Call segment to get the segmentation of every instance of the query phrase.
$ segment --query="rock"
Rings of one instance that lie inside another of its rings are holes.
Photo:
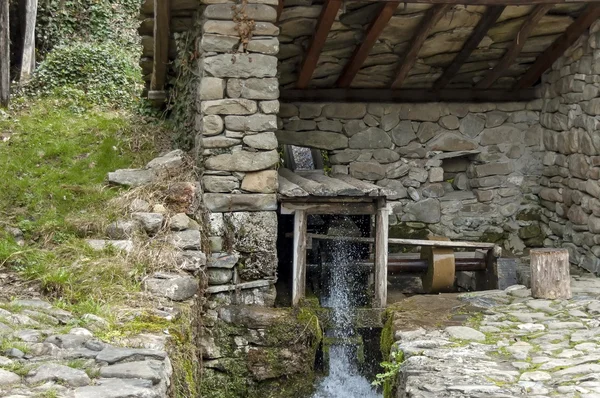
[[[375,127],[371,127],[366,130],[358,133],[350,137],[349,144],[349,148],[362,149],[369,149],[386,148],[390,148],[392,143],[390,136],[386,132],[379,128]]]
[[[409,143],[417,138],[413,128],[413,124],[409,121],[401,121],[397,126],[392,129],[390,133],[393,141],[397,146],[405,146]]]
[[[228,306],[219,307],[219,317],[226,322],[231,324],[253,329],[265,329],[279,322],[288,315],[287,311],[277,308],[269,308],[261,306],[232,305]]]
[[[152,183],[157,177],[154,170],[136,169],[120,169],[113,172],[108,172],[108,181],[113,184],[134,187],[136,187]]]
[[[478,342],[485,341],[486,338],[484,334],[472,328],[463,326],[450,326],[444,330],[453,338],[461,340],[480,341]]]
[[[156,278],[147,278],[144,282],[144,289],[157,296],[168,298],[175,301],[183,301],[193,297],[198,289],[198,282],[195,278],[188,276],[182,276],[175,274],[160,274],[160,277]]]
[[[493,163],[488,163],[472,167],[470,170],[472,173],[472,177],[477,177],[477,178],[490,176],[497,175],[505,175],[509,174],[513,171],[511,163],[507,162],[495,162]]]
[[[12,304],[19,307],[24,307],[42,309],[52,309],[53,307],[49,302],[39,299],[16,299],[11,302],[11,305]]]
[[[251,100],[235,98],[227,98],[229,99],[214,100],[202,101],[200,107],[201,113],[208,115],[250,115],[256,113],[258,109],[256,102]]]
[[[489,145],[496,145],[504,143],[511,143],[516,144],[522,142],[523,132],[519,129],[513,125],[507,124],[498,127],[492,128],[486,128],[480,135],[480,145],[486,146]]]
[[[162,172],[164,171],[173,172],[179,169],[184,165],[184,161],[185,153],[181,150],[177,149],[154,159],[147,163],[146,168],[153,170],[157,172]]]
[[[276,38],[265,38],[261,39],[253,39],[248,43],[247,48],[248,52],[253,52],[272,55],[276,55],[280,49],[279,44],[279,40]]]
[[[348,137],[342,134],[323,131],[305,131],[300,133],[291,131],[279,130],[276,134],[279,144],[297,145],[311,148],[331,150],[348,148]]]
[[[122,239],[127,239],[132,237],[139,229],[139,224],[135,221],[129,221],[119,220],[108,225],[106,229],[106,233],[109,238],[117,240]]]
[[[105,240],[93,239],[89,239],[85,242],[94,250],[100,251],[110,247],[127,252],[131,252],[135,246],[131,240]]]
[[[396,179],[400,177],[404,176],[408,174],[410,170],[410,168],[407,164],[402,161],[398,161],[398,162],[391,164],[390,163],[387,167],[386,174],[385,176],[390,179]]]
[[[239,188],[240,184],[238,179],[233,176],[214,176],[206,175],[202,177],[203,185],[206,192],[230,192],[234,190]]]
[[[425,122],[420,124],[417,132],[417,136],[419,140],[422,144],[427,142],[440,133],[446,131],[442,129],[437,123]]]
[[[176,231],[182,231],[188,229],[197,229],[197,223],[193,220],[188,217],[185,213],[178,213],[174,215],[169,219],[169,225],[171,230]],[[196,226],[196,228],[193,227]]]
[[[199,251],[192,250],[188,250],[182,252],[180,257],[178,257],[177,262],[180,269],[187,271],[194,272],[199,270],[207,264],[207,260],[206,256],[203,252]]]
[[[235,254],[229,254],[213,253],[210,260],[208,264],[208,268],[221,268],[232,269],[236,265],[239,260],[239,255]]]
[[[226,80],[212,77],[203,77],[200,81],[198,88],[198,100],[210,100],[223,99],[225,90],[225,81]]]
[[[535,371],[531,372],[526,372],[521,375],[519,379],[521,381],[547,381],[552,379],[552,377],[549,373],[541,371]]]
[[[277,129],[277,119],[276,115],[269,115],[257,113],[249,116],[239,116],[231,115],[225,117],[225,125],[226,129],[236,131],[248,131],[257,132],[268,131]]]
[[[7,357],[11,358],[15,358],[19,359],[24,357],[25,355],[22,351],[16,348],[9,348],[4,351],[4,355]]]
[[[101,363],[104,362],[109,364],[113,364],[118,362],[127,361],[144,360],[149,359],[164,360],[167,356],[166,352],[152,349],[130,348],[125,348],[115,347],[107,345],[96,357],[96,361]]]
[[[278,188],[278,175],[276,170],[265,170],[246,174],[242,182],[242,189],[246,191],[260,193],[276,193]]]
[[[461,120],[460,127],[459,129],[461,133],[469,137],[473,138],[480,134],[483,129],[485,125],[486,121],[482,118],[478,116],[469,113],[466,117]]]
[[[163,375],[164,371],[162,362],[155,360],[145,360],[143,361],[139,361],[120,363],[103,367],[100,370],[100,376],[107,378],[132,379],[139,379],[150,380],[153,384],[157,384],[165,379]]]
[[[398,125],[400,121],[397,113],[391,113],[383,116],[382,115],[380,127],[385,131],[389,131]]]
[[[236,138],[230,138],[225,136],[219,135],[221,136],[206,137],[201,139],[201,147],[206,149],[223,148],[227,148],[241,144],[241,140]]]
[[[455,130],[459,128],[460,127],[460,123],[457,117],[453,115],[447,115],[449,116],[444,116],[439,120],[439,124],[443,127],[450,130]]]
[[[205,136],[213,136],[222,133],[224,127],[224,123],[222,118],[218,115],[206,115],[202,118],[202,122],[199,131]]]
[[[279,86],[277,78],[268,78],[260,79],[252,78],[250,79],[229,79],[227,85],[227,92],[230,97],[236,98],[240,97],[250,99],[268,100],[273,99],[277,99],[279,96]]]
[[[30,371],[26,379],[27,383],[34,384],[50,381],[55,381],[66,383],[70,386],[75,387],[85,386],[90,384],[91,380],[85,371],[58,364],[45,364],[34,370]]]
[[[351,176],[355,178],[373,181],[383,179],[386,175],[386,168],[378,163],[372,162],[352,162],[349,167],[349,172]]]
[[[149,380],[131,379],[133,380],[113,379],[98,379],[96,384],[92,386],[81,387],[76,389],[73,394],[73,398],[158,398],[159,394],[151,388],[153,383]]]
[[[2,356],[0,356],[0,366],[4,367],[6,366],[10,366],[14,364],[14,361],[6,357]],[[3,383],[1,382],[0,382],[1,385]],[[0,378],[1,380],[1,375]]]
[[[429,171],[429,182],[435,183],[436,182],[441,182],[443,181],[444,173],[444,169],[441,167],[432,167]]]
[[[236,7],[226,3],[224,4],[211,4],[206,6],[203,17],[209,20],[222,20],[229,21],[233,20],[236,13],[240,11],[241,7],[242,6]],[[257,21],[275,22],[277,18],[277,13],[275,8],[265,4],[247,4],[244,8],[244,13],[247,18]]]
[[[204,69],[213,76],[218,77],[249,78],[252,77],[275,77],[277,70],[277,59],[275,56],[259,54],[238,53],[236,54],[219,54],[204,58],[203,63]],[[224,24],[227,22],[218,22],[218,24]],[[257,35],[256,28],[254,34]]]
[[[400,155],[392,150],[390,149],[378,149],[374,151],[373,152],[373,158],[378,162],[384,164],[394,162],[399,160],[400,159]]]
[[[273,132],[265,132],[251,135],[247,135],[243,138],[243,142],[250,147],[257,149],[266,150],[270,150],[277,149],[278,143],[276,136]]]
[[[225,284],[231,281],[233,275],[232,274],[231,270],[226,269],[222,268],[209,268],[206,273],[207,273],[208,283],[210,285],[220,285]]]
[[[486,120],[485,127],[488,128],[498,127],[504,123],[508,117],[508,116],[505,112],[499,111],[494,111],[486,113]]]
[[[2,369],[0,369],[0,386],[7,386],[15,384],[19,384],[21,380],[20,376],[12,372]]]
[[[453,133],[444,133],[439,135],[430,141],[428,145],[429,150],[438,151],[451,151],[472,150],[477,148],[477,144],[473,142],[463,138]]]
[[[135,198],[137,199],[133,199],[129,206],[129,210],[132,212],[148,212],[152,209],[151,208],[150,204],[146,201],[141,199]]]
[[[408,203],[404,208],[405,214],[412,216],[412,220],[409,221],[415,221],[427,223],[436,223],[440,222],[441,217],[440,202],[436,199],[429,198],[413,203]]]
[[[17,338],[22,341],[34,343],[38,342],[41,338],[41,334],[39,331],[31,329],[23,329],[17,331],[13,333],[13,336]]]
[[[277,210],[277,199],[275,194],[230,194],[208,193],[204,195],[204,202],[206,206],[210,211],[215,212],[240,211],[252,211]]]
[[[201,233],[197,230],[185,230],[171,233],[168,237],[168,242],[174,246],[180,249],[185,250],[199,250],[201,247]]]
[[[132,218],[140,224],[145,231],[149,234],[154,234],[158,232],[162,226],[164,221],[164,217],[162,214],[156,213],[136,212],[132,214]]]
[[[234,171],[243,171],[243,172],[264,170],[274,166],[279,162],[279,155],[277,151],[273,150],[274,151],[262,152],[257,152],[239,151],[234,153],[218,155],[208,158],[205,162],[205,167],[211,170]]]
[[[86,336],[70,334],[61,334],[59,335],[53,335],[48,337],[44,342],[51,344],[63,349],[70,349],[79,348],[83,346],[87,340],[91,339]]]
[[[352,104],[344,103],[331,103],[324,106],[322,114],[325,117],[333,119],[354,119],[363,118],[366,113],[366,105],[359,103],[350,103]]]

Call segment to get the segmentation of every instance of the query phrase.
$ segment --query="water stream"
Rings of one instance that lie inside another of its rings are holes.
[[[335,338],[338,343],[332,344],[329,350],[329,374],[321,381],[313,398],[377,398],[381,397],[367,379],[358,372],[356,346],[348,342],[357,335],[352,320],[352,313],[358,302],[361,294],[365,294],[366,288],[355,285],[357,280],[348,266],[353,257],[353,245],[348,242],[337,241],[332,245],[332,249],[329,254],[333,264],[331,268],[329,291],[323,299],[323,305],[332,309],[333,314],[332,319],[334,327],[327,332],[328,337]]]

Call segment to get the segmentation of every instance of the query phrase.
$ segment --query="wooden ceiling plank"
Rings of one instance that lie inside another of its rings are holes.
[[[398,90],[382,89],[349,89],[340,88],[336,89],[303,89],[281,90],[280,100],[290,102],[340,102],[409,103],[438,102],[509,102],[528,101],[540,98],[538,89],[525,89],[516,91],[504,90],[448,89],[434,91],[423,89],[402,89]]]
[[[502,58],[474,87],[478,89],[489,89],[497,79],[503,76],[521,52],[526,42],[536,26],[544,15],[552,8],[552,5],[537,5],[521,26],[517,34],[512,43]]]
[[[328,0],[323,6],[317,24],[316,31],[310,43],[304,59],[301,68],[296,85],[297,89],[303,89],[307,87],[311,79],[319,58],[321,52],[325,44],[329,32],[342,3],[342,0]]]
[[[501,5],[507,6],[512,5],[518,6],[525,5],[550,4],[554,4],[595,3],[600,0],[402,0],[403,3],[418,4],[439,4],[462,5],[482,5],[486,6]],[[381,2],[394,1],[396,0],[363,0],[366,2]]]
[[[408,50],[401,61],[394,80],[391,86],[392,89],[399,89],[408,75],[409,71],[414,65],[418,57],[419,52],[428,36],[429,32],[450,8],[452,6],[448,4],[439,4],[429,9],[423,17],[411,41],[408,46]]]
[[[372,48],[385,27],[393,15],[400,2],[396,1],[384,3],[379,13],[370,24],[363,42],[357,47],[347,63],[336,83],[337,87],[349,87],[367,58]]]
[[[433,90],[440,90],[446,87],[446,86],[458,72],[462,66],[467,60],[471,54],[477,47],[488,31],[495,23],[502,13],[506,6],[491,6],[488,7],[469,37],[465,42],[461,50],[456,56],[440,77],[433,85]]]
[[[567,28],[563,35],[558,38],[538,57],[534,63],[514,86],[514,90],[518,90],[530,87],[535,84],[545,71],[550,68],[555,61],[584,33],[586,32],[593,22],[600,18],[600,4],[597,3],[588,5],[578,18]]]

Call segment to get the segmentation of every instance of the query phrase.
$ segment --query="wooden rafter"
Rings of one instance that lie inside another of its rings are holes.
[[[301,67],[296,86],[299,90],[307,87],[311,79],[317,64],[319,56],[324,46],[328,34],[334,21],[338,11],[341,6],[342,2],[341,0],[328,0],[323,6],[317,24],[316,31],[311,41]]]
[[[448,4],[442,4],[431,7],[423,17],[411,41],[408,46],[408,50],[401,61],[394,80],[391,86],[394,89],[399,89],[408,75],[418,57],[418,54],[432,27],[436,25],[437,23],[451,6]]]
[[[539,92],[535,89],[525,89],[516,91],[496,90],[450,89],[435,91],[420,89],[402,89],[398,90],[382,89],[306,89],[281,90],[280,100],[291,102],[387,102],[391,103],[398,102],[412,103],[435,102],[510,102],[527,101],[539,98]]]
[[[384,4],[378,14],[371,23],[367,31],[365,38],[361,44],[357,47],[347,63],[336,84],[339,87],[349,87],[358,72],[366,59],[381,33],[391,18],[400,3],[396,1],[392,1]]]
[[[554,43],[539,56],[534,63],[514,86],[514,90],[518,90],[529,87],[536,83],[543,73],[552,66],[552,65],[591,25],[594,22],[600,17],[600,3],[588,5],[581,14]]]
[[[446,69],[444,71],[440,78],[434,83],[433,88],[435,90],[441,90],[447,85],[458,72],[463,64],[465,63],[471,54],[477,47],[488,31],[493,26],[504,10],[505,6],[489,6],[464,44],[461,50]]]
[[[150,86],[150,92],[158,92],[163,91],[166,81],[169,47],[170,25],[170,4],[169,0],[154,0],[154,48],[153,69]]]
[[[499,78],[503,76],[521,52],[525,44],[535,27],[541,19],[552,7],[552,5],[538,5],[522,24],[517,34],[509,48],[495,67],[491,70],[476,84],[475,88],[480,89],[488,89]]]
[[[526,5],[549,4],[562,4],[585,3],[595,3],[600,0],[402,0],[403,3],[420,4],[439,4],[462,5],[482,5],[487,6],[502,5],[506,6],[513,5],[519,6]],[[370,2],[379,2],[394,1],[396,0],[366,0]]]

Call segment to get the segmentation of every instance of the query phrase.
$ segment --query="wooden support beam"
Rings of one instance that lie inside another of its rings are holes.
[[[471,54],[477,47],[488,31],[495,23],[502,13],[506,6],[490,6],[483,15],[469,37],[464,44],[461,50],[434,84],[433,89],[437,91],[446,87],[446,86],[458,72],[463,64],[465,63]]]
[[[306,282],[306,254],[307,232],[307,215],[305,210],[297,210],[294,215],[294,227],[293,250],[293,276],[292,299],[292,305],[296,307],[305,296]]]
[[[541,19],[552,7],[552,5],[537,5],[521,26],[517,34],[509,48],[495,67],[491,70],[476,84],[475,88],[480,89],[488,89],[499,78],[503,76],[521,52],[525,44],[535,27]]]
[[[170,9],[169,0],[154,0],[154,35],[153,70],[150,87],[150,91],[162,91],[165,85],[166,81],[169,47],[170,25]]]
[[[550,68],[555,61],[590,27],[593,22],[600,18],[600,4],[596,3],[588,5],[582,12],[580,16],[572,23],[562,35],[539,56],[534,63],[514,86],[514,90],[517,90],[530,87],[535,84],[545,71]]]
[[[9,0],[4,0],[0,2],[0,107],[7,107],[10,99],[10,46],[9,13]]]
[[[423,89],[404,89],[400,90],[378,89],[309,89],[305,90],[281,90],[280,100],[290,102],[368,102],[411,103],[436,102],[510,102],[529,101],[539,98],[539,92],[534,89],[526,89],[517,91],[491,90],[458,89],[434,91]]]
[[[554,300],[558,299],[567,300],[572,297],[570,272],[569,253],[568,249],[558,248],[545,248],[541,249],[531,249],[530,254],[531,278],[531,289],[532,297],[539,299],[549,299]]]
[[[501,5],[505,6],[512,5],[518,6],[544,4],[562,4],[585,3],[596,3],[600,0],[402,0],[403,3],[416,4],[439,4],[462,5],[479,5],[488,6]],[[365,0],[365,2],[384,2],[395,1],[397,0]]]
[[[375,293],[373,304],[373,308],[385,308],[387,304],[387,277],[388,255],[388,239],[389,229],[388,222],[389,216],[385,199],[378,199],[378,207],[376,215],[375,260],[375,274],[374,278],[375,285],[374,289]]]
[[[277,11],[276,23],[278,24],[283,10],[284,8],[284,0],[278,0],[278,3],[276,11]]]
[[[418,54],[428,36],[429,32],[437,23],[451,6],[447,4],[439,4],[429,9],[423,17],[411,41],[408,46],[408,50],[404,55],[400,63],[394,80],[391,86],[394,89],[399,89],[408,75],[418,57]]]
[[[366,59],[381,33],[391,18],[400,3],[396,1],[384,3],[379,13],[370,24],[363,42],[357,47],[347,63],[336,83],[338,87],[349,87]]]
[[[321,52],[325,44],[326,39],[339,9],[340,9],[342,2],[341,0],[328,0],[323,6],[317,24],[316,31],[310,43],[302,64],[296,85],[299,90],[307,87],[312,77],[312,75],[315,69]]]
[[[23,41],[22,58],[19,83],[24,83],[28,81],[35,68],[35,29],[36,25],[38,0],[25,0],[25,29]]]

